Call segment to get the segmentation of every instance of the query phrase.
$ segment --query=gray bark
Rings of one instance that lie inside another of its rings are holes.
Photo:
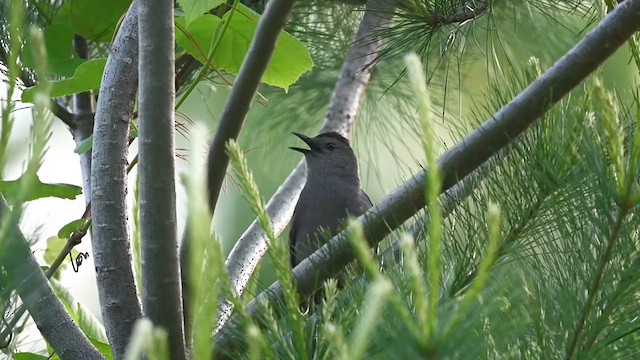
[[[76,145],[80,144],[92,135],[94,123],[93,118],[93,101],[91,92],[82,92],[74,95],[73,100],[74,109],[73,118],[73,127],[71,130]],[[80,155],[80,161],[83,183],[83,189],[85,200],[87,204],[91,201],[91,152],[86,152]],[[79,57],[83,59],[89,59],[89,54],[87,40],[77,34],[74,38],[74,47]]]
[[[93,231],[92,248],[95,266],[99,297],[105,327],[115,359],[122,359],[134,324],[141,314],[132,270],[127,218],[126,198],[126,172],[129,123],[133,112],[138,80],[138,27],[137,2],[134,1],[124,19],[112,46],[103,77],[95,118],[92,154],[92,165],[91,182]]]
[[[71,317],[51,287],[47,279],[19,228],[16,220],[8,224],[11,228],[6,239],[4,252],[0,256],[0,262],[12,281],[11,285],[17,292],[42,335],[62,359],[104,359],[103,355],[93,346]],[[0,193],[0,219],[10,216],[8,204]]]
[[[174,85],[174,35],[173,0],[140,0],[138,8],[140,61],[139,80],[140,89],[139,112],[140,231],[141,238],[143,287],[142,295],[144,315],[156,325],[168,331],[169,346],[172,360],[186,359],[183,326],[183,319],[176,217],[174,119],[175,90]]]

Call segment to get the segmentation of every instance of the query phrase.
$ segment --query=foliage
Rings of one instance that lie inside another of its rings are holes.
[[[251,37],[256,31],[258,19],[258,13],[239,3],[234,9],[225,13],[222,18],[208,14],[197,17],[186,24],[185,18],[177,18],[176,22],[182,31],[176,33],[176,43],[189,54],[203,63],[209,63],[216,69],[225,71],[231,74],[237,74],[249,48]],[[287,33],[283,33],[280,38],[276,49],[266,73],[263,78],[264,83],[282,88],[288,92],[289,85],[295,83],[301,75],[311,69],[313,63],[307,50],[304,45]]]
[[[50,63],[48,75],[60,79],[52,83],[51,96],[57,97],[99,89],[106,59],[102,58],[87,60],[79,59],[72,46],[73,34],[79,34],[90,40],[95,41],[100,52],[102,45],[111,41],[120,18],[129,6],[130,0],[111,1],[108,6],[89,1],[67,1],[53,11],[53,17],[48,19],[44,30],[46,47]],[[216,71],[224,71],[232,75],[236,75],[243,60],[256,28],[258,16],[253,10],[241,4],[221,17],[204,13],[219,6],[221,2],[215,2],[201,12],[199,6],[210,5],[205,2],[192,2],[185,4],[188,8],[186,22],[184,17],[176,18],[177,28],[183,31],[176,34],[177,44],[202,63],[211,64]],[[299,41],[285,33],[282,37],[264,80],[266,83],[286,89],[313,66],[307,50]],[[23,67],[33,69],[34,60],[30,52],[31,44],[27,42],[24,48]],[[26,102],[33,102],[35,93],[40,90],[37,84],[24,92],[22,100]],[[229,22],[228,27],[221,31],[219,25]],[[94,11],[98,7],[102,11]],[[236,16],[232,16],[236,12],[240,13]]]
[[[77,186],[69,184],[51,184],[43,183],[40,179],[36,177],[24,201],[30,201],[47,197],[54,197],[64,199],[74,199],[82,193],[82,189]],[[3,194],[9,203],[14,203],[14,199],[18,196],[20,186],[26,175],[26,174],[15,180],[6,180],[0,181],[0,190]]]

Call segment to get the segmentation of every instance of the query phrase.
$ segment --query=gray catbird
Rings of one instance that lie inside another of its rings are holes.
[[[291,264],[293,268],[311,254],[338,232],[346,219],[349,215],[356,217],[361,215],[373,205],[367,194],[361,189],[358,171],[357,159],[347,139],[335,132],[327,132],[313,138],[297,133],[293,133],[308,145],[310,149],[305,149],[294,147],[290,148],[304,154],[306,163],[306,182],[294,211],[290,235],[290,244]]]

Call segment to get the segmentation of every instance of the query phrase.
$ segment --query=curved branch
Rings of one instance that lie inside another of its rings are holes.
[[[116,359],[122,359],[135,321],[142,315],[136,291],[130,257],[126,201],[126,158],[128,142],[129,121],[132,115],[138,83],[138,34],[137,1],[134,1],[124,19],[112,46],[103,77],[94,125],[94,138],[92,150],[92,165],[91,178],[93,233],[92,245],[100,303],[106,331]]]
[[[345,60],[339,79],[333,92],[328,112],[320,132],[337,131],[348,137],[357,118],[371,75],[371,71],[379,55],[384,50],[385,42],[376,36],[377,32],[390,24],[390,19],[394,5],[388,0],[370,0],[352,46]],[[236,243],[228,256],[226,264],[234,291],[239,295],[243,292],[260,261],[268,249],[268,238],[257,219],[248,228]],[[268,202],[266,209],[276,234],[280,235],[291,219],[295,205],[305,182],[305,164],[300,164],[293,171]],[[216,330],[220,329],[229,318],[233,310],[233,304],[224,300],[220,305]]]
[[[209,205],[213,216],[228,165],[229,160],[225,150],[226,144],[229,140],[237,138],[252,103],[255,94],[275,48],[279,35],[284,26],[289,13],[293,5],[293,0],[272,0],[267,3],[265,11],[261,17],[255,34],[232,89],[230,96],[226,104],[208,154],[208,176],[207,183]]]
[[[597,27],[566,54],[551,68],[477,129],[440,158],[439,163],[443,177],[442,191],[446,191],[485,162],[528,128],[551,106],[556,103],[594,71],[640,28],[640,0],[627,0],[610,13]],[[372,209],[356,220],[364,228],[370,245],[374,245],[425,206],[424,190],[428,172],[420,172],[389,194]],[[355,257],[349,241],[349,230],[344,230],[308,258],[295,267],[294,272],[301,295],[307,296],[315,291],[315,286],[324,280],[335,275]],[[283,288],[277,281],[254,299],[247,307],[247,312],[256,320],[263,303],[281,302],[283,298]],[[230,334],[237,334],[238,321],[233,320],[215,336],[216,348],[226,348],[234,342]]]
[[[76,125],[74,121],[74,115],[67,109],[62,105],[55,100],[57,99],[51,99],[49,109],[53,114],[55,116],[71,129],[75,129]]]
[[[237,139],[263,75],[266,70],[280,34],[293,5],[294,0],[272,0],[267,3],[266,8],[260,19],[255,35],[241,67],[222,115],[215,135],[208,152],[207,177],[208,202],[213,216],[227,170],[229,159],[226,153],[226,143],[231,139]],[[182,245],[180,251],[180,258],[183,293],[183,307],[185,315],[185,324],[187,339],[189,336],[190,326],[189,303],[189,281],[188,272],[190,234],[188,224],[182,238]]]
[[[19,229],[16,223],[7,225],[13,228],[7,239],[5,250],[1,256],[2,267],[6,270],[12,282],[11,286],[17,291],[39,330],[42,335],[62,359],[104,359],[103,355],[95,348],[73,320],[51,287],[46,277],[32,252],[28,243]],[[4,214],[9,212],[9,207],[0,193],[0,219],[5,218]]]

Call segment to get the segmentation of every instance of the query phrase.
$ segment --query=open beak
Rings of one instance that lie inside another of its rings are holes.
[[[312,152],[313,151],[317,151],[319,150],[318,146],[314,143],[313,139],[299,133],[293,132],[294,135],[298,137],[307,144],[310,148],[311,149],[306,149],[295,147],[290,147],[290,149],[300,152],[306,155]]]

